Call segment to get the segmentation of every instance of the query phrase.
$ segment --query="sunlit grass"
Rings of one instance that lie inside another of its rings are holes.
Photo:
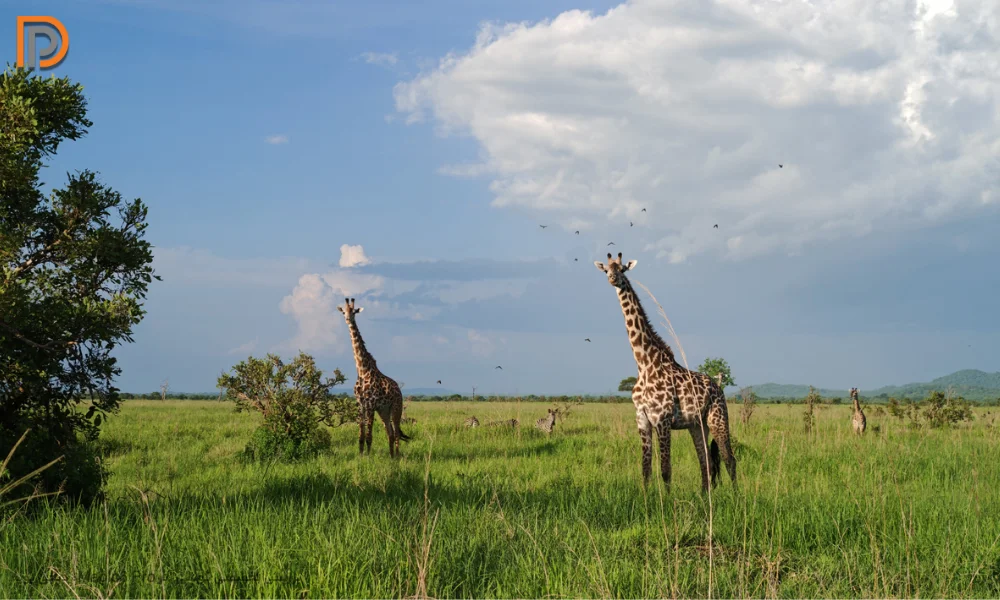
[[[105,429],[101,441],[111,472],[107,502],[87,510],[50,506],[8,522],[0,532],[0,595],[7,597],[403,597],[421,592],[433,597],[632,597],[705,596],[709,588],[707,499],[702,496],[693,445],[685,432],[673,433],[674,490],[666,495],[658,480],[643,493],[633,410],[629,404],[578,406],[550,437],[530,426],[547,411],[542,403],[412,403],[406,413],[418,422],[403,428],[412,438],[399,461],[390,460],[384,430],[376,426],[372,457],[358,457],[356,427],[335,428],[333,453],[301,464],[244,464],[237,459],[257,422],[253,416],[233,414],[229,405],[205,401],[130,401]],[[712,593],[718,597],[997,597],[1000,593],[1000,459],[997,432],[980,420],[954,430],[912,430],[888,417],[869,417],[869,433],[861,440],[851,434],[849,406],[818,406],[814,433],[804,434],[800,406],[759,406],[749,426],[734,422],[740,489],[736,493],[724,473],[714,493]],[[520,429],[464,428],[461,422],[474,413],[482,421],[519,417]]]

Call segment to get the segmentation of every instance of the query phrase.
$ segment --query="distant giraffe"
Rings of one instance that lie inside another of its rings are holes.
[[[345,305],[336,307],[344,315],[351,337],[358,375],[354,390],[359,406],[359,423],[360,427],[359,446],[359,453],[371,452],[372,433],[374,415],[377,411],[385,426],[389,441],[390,457],[399,456],[399,440],[407,441],[411,438],[402,432],[400,424],[403,407],[403,399],[399,385],[391,378],[385,375],[377,368],[376,361],[366,348],[355,321],[355,315],[363,311],[363,308],[355,308],[354,299],[345,298]]]
[[[465,420],[464,423],[465,426],[471,428],[478,427],[480,424],[479,420],[474,416],[471,416]]]
[[[715,485],[720,465],[720,453],[735,486],[736,480],[736,461],[731,448],[727,406],[722,389],[710,376],[690,370],[678,364],[671,349],[653,329],[638,297],[624,273],[637,265],[636,259],[623,264],[621,252],[615,260],[609,252],[607,265],[595,260],[595,266],[607,275],[609,283],[616,288],[638,371],[637,380],[633,388],[632,397],[636,412],[636,420],[642,444],[642,464],[643,482],[647,483],[651,472],[652,452],[652,433],[656,430],[660,449],[661,477],[669,488],[671,478],[670,437],[672,429],[687,429],[692,436],[701,469],[703,491],[708,491],[710,478]],[[706,457],[706,437],[709,432],[714,440]]]
[[[860,435],[865,433],[866,427],[866,418],[861,408],[858,395],[858,388],[851,388],[850,394],[853,404],[853,408],[852,425],[854,433]]]
[[[556,424],[556,418],[558,411],[550,408],[548,410],[548,416],[541,418],[536,421],[536,427],[548,434],[551,434]]]

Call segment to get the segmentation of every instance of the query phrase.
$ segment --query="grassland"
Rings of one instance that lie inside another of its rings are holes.
[[[88,509],[42,505],[35,514],[7,520],[0,525],[0,595],[6,597],[398,597],[421,595],[436,597],[995,597],[1000,596],[1000,427],[990,427],[982,408],[973,424],[950,430],[913,430],[888,417],[869,416],[869,434],[860,440],[850,435],[849,406],[820,406],[814,434],[804,434],[800,406],[761,406],[748,426],[733,423],[739,468],[739,492],[725,479],[709,498],[701,494],[693,445],[685,432],[673,434],[674,486],[667,494],[658,480],[644,492],[639,471],[639,450],[631,405],[577,406],[550,438],[530,426],[547,408],[537,403],[413,403],[407,413],[418,421],[404,429],[413,437],[399,462],[389,459],[385,432],[377,426],[372,457],[358,457],[355,427],[336,428],[333,453],[303,464],[244,465],[237,459],[257,421],[253,416],[233,414],[228,405],[205,401],[130,401],[106,427],[101,439],[112,475],[106,502]],[[470,414],[486,419],[520,417],[521,430],[465,429],[460,424]]]

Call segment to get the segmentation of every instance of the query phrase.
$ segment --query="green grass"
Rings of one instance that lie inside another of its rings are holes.
[[[980,408],[972,425],[946,431],[912,430],[894,420],[869,414],[869,433],[862,440],[851,436],[849,406],[818,407],[816,433],[808,438],[802,431],[801,406],[760,406],[750,426],[735,423],[740,491],[735,492],[726,475],[711,496],[713,545],[708,545],[709,498],[702,496],[694,449],[687,432],[673,433],[674,490],[666,494],[658,478],[643,493],[633,409],[629,404],[577,406],[550,438],[531,427],[547,406],[535,403],[413,403],[407,413],[419,421],[403,429],[412,436],[399,461],[390,460],[384,429],[377,423],[371,457],[358,457],[356,427],[335,429],[333,453],[303,464],[246,465],[237,459],[258,419],[232,413],[229,405],[206,401],[129,401],[101,434],[112,476],[106,502],[87,510],[45,504],[34,514],[0,521],[0,595],[6,597],[271,597],[625,597],[995,597],[1000,596],[1000,432],[988,426]],[[520,431],[462,428],[462,421],[472,413],[481,420],[520,417]]]

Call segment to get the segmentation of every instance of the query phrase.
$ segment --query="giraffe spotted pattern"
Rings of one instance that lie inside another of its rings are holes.
[[[703,492],[708,490],[710,479],[714,486],[720,469],[720,453],[734,486],[736,482],[736,461],[731,448],[727,404],[720,384],[707,375],[690,370],[677,363],[672,350],[653,329],[638,297],[624,273],[637,265],[636,259],[623,264],[621,252],[615,260],[609,252],[607,265],[595,260],[595,266],[607,275],[608,281],[617,291],[638,373],[632,396],[642,448],[642,471],[644,484],[648,482],[651,473],[654,432],[658,438],[662,479],[669,488],[671,478],[670,444],[672,430],[687,429],[692,437],[701,468]],[[710,433],[713,439],[709,449],[705,435]]]
[[[359,406],[359,454],[370,453],[371,449],[374,414],[378,413],[385,426],[389,441],[390,457],[399,456],[399,440],[407,441],[411,438],[402,432],[400,425],[403,407],[403,399],[400,388],[396,381],[380,372],[374,358],[366,348],[355,321],[355,316],[363,311],[363,308],[355,308],[354,298],[345,298],[345,304],[336,308],[343,313],[350,332],[358,375],[354,390]]]
[[[536,421],[536,427],[546,433],[550,435],[555,427],[557,411],[550,408],[548,411],[548,416],[541,418]]]
[[[852,388],[850,394],[853,405],[852,426],[854,433],[860,435],[865,433],[866,427],[866,418],[861,408],[858,395],[858,388]]]

